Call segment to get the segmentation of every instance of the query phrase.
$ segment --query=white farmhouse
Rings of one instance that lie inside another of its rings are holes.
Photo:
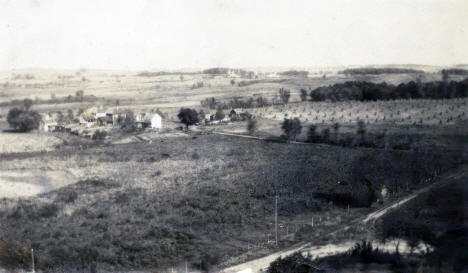
[[[158,114],[156,112],[151,119],[151,128],[156,130],[159,131],[162,127],[162,117]]]

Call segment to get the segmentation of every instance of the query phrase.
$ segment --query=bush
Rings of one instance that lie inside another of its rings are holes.
[[[29,268],[31,261],[31,253],[30,249],[24,246],[17,241],[9,240],[4,238],[0,238],[0,265],[8,269],[25,268]]]
[[[24,132],[29,131],[34,129],[38,129],[41,121],[41,116],[37,112],[33,111],[26,110],[22,110],[18,108],[13,108],[8,112],[7,119],[10,126],[16,130]]]
[[[107,134],[107,132],[105,131],[98,130],[96,131],[95,131],[92,137],[93,140],[104,140],[106,138]]]
[[[325,270],[321,270],[313,266],[311,259],[304,257],[301,253],[297,252],[293,254],[284,258],[280,257],[271,263],[267,270],[268,273],[295,273],[299,272],[304,273],[325,273]]]
[[[251,118],[250,118],[247,123],[247,130],[250,135],[253,135],[257,129],[257,121],[255,119]]]

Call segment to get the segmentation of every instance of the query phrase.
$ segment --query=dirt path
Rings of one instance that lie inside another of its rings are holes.
[[[308,253],[316,257],[322,257],[344,252],[353,246],[355,242],[349,241],[344,242],[318,246],[314,246],[312,242],[304,243],[294,247],[271,254],[267,256],[260,258],[241,264],[227,268],[222,271],[224,273],[256,273],[268,268],[269,264],[281,256],[282,257],[290,255],[296,252]],[[468,166],[464,166],[454,173],[439,178],[439,181],[432,184],[422,189],[417,191],[409,196],[397,201],[390,205],[371,213],[365,217],[354,220],[351,224],[330,233],[328,235],[348,230],[351,226],[362,223],[367,223],[371,221],[374,221],[388,213],[389,211],[402,205],[413,199],[421,194],[426,192],[436,187],[441,186],[453,182],[453,180],[468,174]],[[379,246],[380,249],[387,249],[393,245],[391,242],[384,245],[379,245],[378,242],[374,243]],[[405,248],[404,244],[400,246],[404,253]]]

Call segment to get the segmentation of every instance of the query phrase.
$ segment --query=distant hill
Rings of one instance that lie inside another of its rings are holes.
[[[374,75],[385,74],[397,74],[410,73],[415,74],[420,73],[424,73],[424,71],[422,70],[413,69],[405,68],[354,68],[350,69],[346,69],[337,73],[342,74],[361,75],[370,74]]]
[[[440,72],[442,73],[444,72],[450,75],[468,75],[468,71],[467,69],[455,68],[451,68],[449,69],[445,69]]]

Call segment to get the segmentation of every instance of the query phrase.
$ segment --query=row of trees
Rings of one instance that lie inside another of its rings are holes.
[[[407,83],[402,83],[397,86],[383,82],[381,83],[375,83],[363,81],[352,81],[321,87],[314,89],[300,89],[301,100],[306,102],[308,94],[311,101],[326,101],[324,100],[337,101],[355,100],[364,101],[386,100],[395,99],[416,99],[420,98],[435,99],[464,98],[468,96],[468,79],[459,82],[455,81],[448,81],[448,77],[444,77],[443,81],[422,83],[421,81],[411,81]]]
[[[252,97],[246,99],[234,98],[227,102],[217,100],[213,97],[204,99],[205,100],[200,101],[201,106],[206,107],[212,109],[216,109],[220,108],[226,110],[226,109],[241,108],[246,108],[265,107],[280,103],[283,104],[287,104],[291,96],[291,93],[289,89],[280,88],[278,92],[279,101],[272,100],[272,102],[266,98],[262,96],[258,96],[254,98]]]
[[[307,136],[307,142],[333,144],[337,145],[345,144],[340,142],[339,133],[340,125],[339,123],[335,123],[330,127],[334,130],[331,132],[330,128],[324,128],[319,134],[317,126],[313,124],[308,127]],[[281,125],[283,132],[282,138],[296,141],[298,136],[301,134],[303,127],[300,120],[297,118],[289,119],[285,118]],[[357,124],[356,133],[353,140],[351,144],[355,146],[364,145],[366,142],[366,126],[364,122],[360,120]]]

